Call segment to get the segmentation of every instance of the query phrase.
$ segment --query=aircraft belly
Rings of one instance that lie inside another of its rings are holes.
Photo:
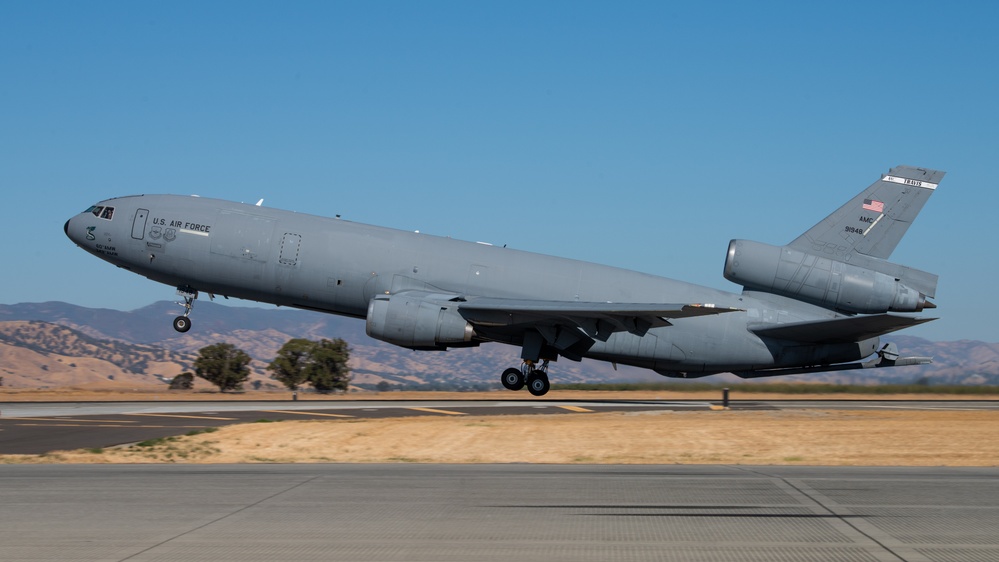
[[[651,333],[647,333],[643,336],[639,336],[626,332],[615,332],[604,342],[597,341],[586,354],[587,357],[601,360],[651,368],[659,361],[682,360],[682,351],[668,343],[664,344],[657,336]]]
[[[676,360],[660,360],[655,367],[657,371],[716,372],[774,364],[774,354],[760,339],[746,329],[746,313],[733,313],[724,316],[708,318],[698,318],[676,321],[673,325],[655,330],[660,339],[659,349],[670,344],[671,350],[681,350],[679,354],[673,351]]]

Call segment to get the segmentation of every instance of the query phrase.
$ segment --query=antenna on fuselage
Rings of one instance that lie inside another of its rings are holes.
[[[261,206],[264,200],[262,197],[255,205],[256,206]]]

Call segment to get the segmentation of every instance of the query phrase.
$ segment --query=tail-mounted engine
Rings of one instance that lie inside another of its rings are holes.
[[[865,261],[863,266],[818,256],[784,246],[778,247],[748,240],[732,240],[729,245],[724,271],[725,278],[749,289],[781,295],[843,312],[871,314],[889,312],[918,312],[935,306],[919,288],[932,296],[936,283],[936,276],[880,260],[854,254],[858,261]],[[907,272],[913,278],[911,282],[906,279]]]
[[[371,337],[406,348],[425,350],[440,350],[449,347],[468,347],[474,335],[473,327],[457,311],[456,303],[447,299],[446,295],[434,295],[422,292],[407,291],[391,295],[377,295],[370,301],[367,314],[366,332]]]

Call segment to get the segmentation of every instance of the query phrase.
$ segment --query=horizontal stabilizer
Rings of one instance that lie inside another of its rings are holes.
[[[749,329],[759,336],[808,343],[819,343],[826,344],[855,342],[875,337],[934,320],[936,318],[918,318],[888,314],[843,317],[834,319],[781,324],[750,324]]]

